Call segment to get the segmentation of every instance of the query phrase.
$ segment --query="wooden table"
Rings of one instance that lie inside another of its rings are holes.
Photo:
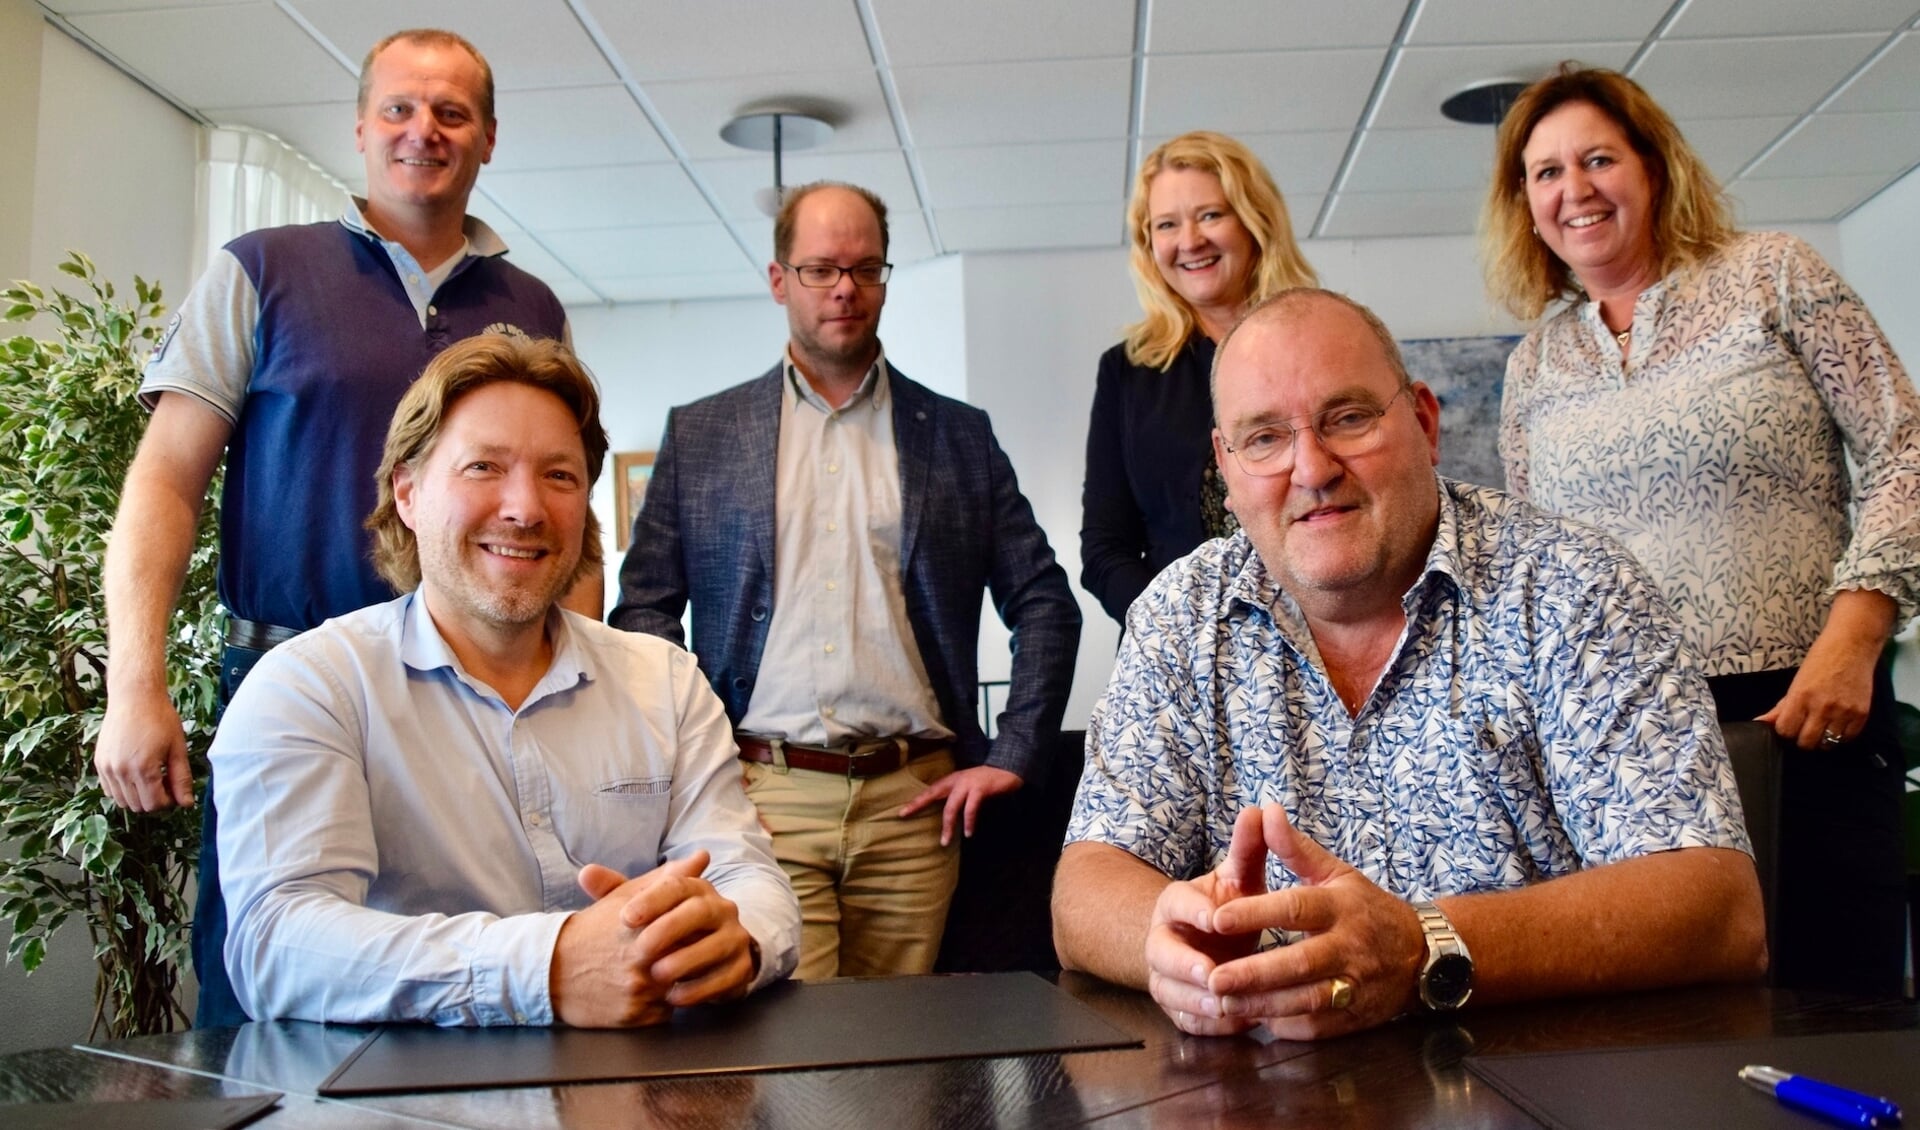
[[[866,1068],[329,1100],[313,1097],[318,1085],[367,1030],[285,1022],[144,1038],[79,1049],[24,1053],[0,1059],[0,1099],[241,1095],[261,1086],[288,1093],[284,1107],[256,1124],[265,1128],[348,1125],[400,1126],[418,1119],[455,1127],[501,1128],[706,1127],[1042,1127],[1096,1124],[1105,1127],[1527,1127],[1534,1121],[1463,1068],[1464,1055],[1637,1046],[1920,1027],[1920,1005],[1750,988],[1711,988],[1472,1010],[1454,1021],[1421,1015],[1351,1037],[1314,1044],[1185,1037],[1144,996],[1067,973],[1060,984],[1117,1025],[1145,1039],[1144,1049],[954,1061]]]

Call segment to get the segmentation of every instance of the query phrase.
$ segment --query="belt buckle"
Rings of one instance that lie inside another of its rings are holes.
[[[846,756],[846,775],[849,780],[857,779],[854,770],[857,764],[863,768],[870,763],[867,759],[880,757],[883,753],[894,753],[897,759],[894,764],[881,772],[893,772],[905,764],[904,743],[901,739],[874,739],[871,748],[861,752],[857,742]],[[882,773],[870,773],[867,777],[882,775]]]

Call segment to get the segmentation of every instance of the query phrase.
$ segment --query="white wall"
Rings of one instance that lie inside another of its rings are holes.
[[[44,285],[72,282],[53,269],[70,247],[90,254],[104,275],[129,295],[134,274],[162,283],[166,298],[176,303],[189,286],[196,151],[194,124],[43,22],[37,6],[17,0],[0,0],[0,93],[9,109],[0,137],[7,145],[6,169],[0,172],[0,267],[9,279],[22,274]],[[89,940],[82,926],[68,925],[52,941],[49,960],[29,979],[14,965],[0,971],[0,1053],[85,1039],[90,1019],[94,970]],[[18,205],[22,184],[32,185],[29,206]]]
[[[34,154],[37,148],[41,42],[44,21],[35,6],[22,0],[0,0],[0,104],[9,108],[0,118],[0,151],[9,157],[0,163],[0,282],[9,283],[30,273],[31,229],[34,180]]]

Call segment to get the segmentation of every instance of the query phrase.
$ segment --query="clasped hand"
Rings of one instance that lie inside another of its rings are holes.
[[[1169,883],[1156,901],[1146,941],[1149,992],[1180,1029],[1196,1035],[1232,1035],[1263,1023],[1276,1037],[1294,1040],[1318,1039],[1371,1027],[1402,1013],[1411,1005],[1426,944],[1412,905],[1386,892],[1291,826],[1282,807],[1275,805],[1243,810],[1236,819],[1227,858],[1212,872],[1193,881]],[[1265,876],[1269,851],[1302,880],[1300,886],[1269,893]],[[1260,932],[1268,928],[1305,933],[1305,939],[1257,953]],[[1352,984],[1352,997],[1344,1008],[1334,1007],[1334,977]]]
[[[550,973],[550,992],[555,1019],[574,1027],[636,1027],[666,1022],[674,1008],[745,995],[758,971],[751,937],[739,921],[737,907],[701,876],[710,861],[707,851],[697,851],[630,880],[608,868],[592,864],[582,869],[578,881],[595,904],[568,917],[556,939]]]

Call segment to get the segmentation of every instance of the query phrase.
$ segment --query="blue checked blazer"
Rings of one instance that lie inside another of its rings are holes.
[[[956,761],[963,766],[991,764],[1031,780],[1055,742],[1069,693],[1081,622],[1077,603],[983,410],[934,393],[892,368],[889,374],[902,497],[901,558],[906,610],[945,724],[956,732]],[[609,617],[611,624],[683,642],[681,615],[691,601],[694,653],[736,726],[755,686],[773,610],[776,468],[784,366],[778,365],[761,377],[670,412],[642,509],[620,572],[620,600]],[[978,633],[983,591],[990,591],[997,612],[1012,633],[1011,685],[991,749],[978,721]]]

